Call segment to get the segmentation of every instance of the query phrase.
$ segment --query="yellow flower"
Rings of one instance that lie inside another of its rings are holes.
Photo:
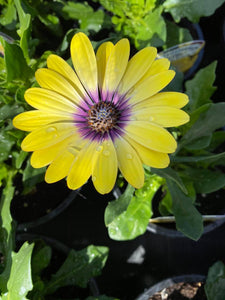
[[[23,141],[21,146],[24,151],[33,151],[31,158],[31,164],[34,168],[38,168],[49,165],[46,171],[45,179],[49,184],[67,177],[67,184],[70,189],[76,189],[80,187],[92,176],[93,183],[97,191],[102,194],[110,192],[115,184],[118,168],[127,181],[136,188],[142,187],[144,180],[143,164],[157,168],[166,168],[169,163],[168,153],[173,153],[177,146],[175,139],[164,127],[174,127],[188,122],[189,116],[180,109],[188,102],[188,98],[185,94],[176,92],[158,92],[162,89],[173,79],[175,72],[169,69],[169,62],[166,58],[156,60],[157,50],[153,47],[148,47],[141,50],[129,60],[130,45],[127,39],[122,39],[115,45],[110,42],[103,43],[95,54],[90,41],[84,33],[77,33],[73,38],[71,44],[71,55],[75,72],[63,59],[56,55],[50,55],[47,60],[47,68],[37,70],[36,79],[41,88],[29,88],[25,94],[25,100],[35,109],[16,116],[13,121],[14,126],[22,130],[30,131]]]

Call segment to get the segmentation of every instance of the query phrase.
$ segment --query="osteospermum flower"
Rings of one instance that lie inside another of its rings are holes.
[[[169,163],[169,153],[173,153],[177,146],[175,139],[164,127],[174,127],[188,122],[189,118],[187,114],[180,109],[188,102],[188,98],[185,94],[176,92],[158,92],[162,89],[173,79],[175,72],[169,69],[169,62],[166,58],[156,60],[157,50],[153,47],[148,47],[141,50],[129,60],[129,43],[127,39],[122,39],[115,45],[110,42],[103,43],[98,49],[96,56],[89,40],[85,34],[79,33],[73,37],[71,44],[71,54],[74,70],[70,67],[68,63],[58,56],[50,55],[47,60],[47,68],[38,69],[35,75],[40,87],[30,88],[25,92],[25,100],[35,109],[16,116],[13,121],[14,126],[22,130],[30,131],[23,141],[21,146],[24,151],[33,151],[31,158],[31,164],[34,168],[38,168],[49,165],[46,171],[45,179],[49,184],[67,177],[67,184],[70,189],[76,189],[82,186],[91,176],[95,188],[102,194],[110,192],[115,184],[118,168],[127,181],[136,188],[142,187],[144,180],[143,164],[157,168],[166,168]]]

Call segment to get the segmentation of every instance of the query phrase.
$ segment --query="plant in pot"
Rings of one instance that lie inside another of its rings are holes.
[[[145,232],[152,213],[151,202],[157,190],[162,189],[164,214],[172,212],[175,216],[178,229],[193,239],[198,239],[203,231],[202,218],[194,206],[195,192],[200,190],[192,180],[190,173],[197,161],[200,171],[220,177],[220,185],[215,188],[223,187],[223,177],[220,171],[215,169],[223,154],[217,154],[212,152],[223,139],[223,133],[213,132],[223,126],[224,103],[212,104],[210,100],[213,80],[209,79],[214,71],[215,65],[211,65],[190,83],[189,93],[190,101],[186,110],[191,116],[191,121],[179,129],[173,128],[168,131],[162,128],[181,125],[188,121],[188,114],[179,109],[187,103],[187,98],[182,92],[182,80],[177,77],[170,89],[175,92],[157,93],[170,82],[175,73],[169,69],[169,62],[166,58],[155,60],[156,50],[152,48],[146,48],[136,54],[127,65],[129,54],[129,43],[124,38],[115,45],[110,42],[104,43],[97,49],[97,61],[90,42],[85,34],[79,33],[74,36],[71,43],[71,55],[76,72],[72,71],[70,59],[68,64],[56,54],[49,55],[47,59],[47,69],[45,60],[48,53],[39,62],[27,59],[27,38],[30,43],[29,35],[32,1],[23,1],[26,11],[19,6],[19,1],[15,1],[20,17],[20,46],[2,41],[5,52],[4,63],[11,72],[12,80],[27,76],[29,68],[38,69],[36,76],[38,84],[32,79],[21,93],[21,102],[26,105],[23,99],[25,89],[27,102],[36,109],[18,115],[14,120],[14,125],[23,130],[31,131],[22,142],[22,146],[25,151],[34,151],[30,162],[38,169],[49,165],[46,174],[46,181],[51,183],[67,176],[68,187],[76,190],[86,182],[91,175],[94,185],[100,193],[106,193],[112,190],[116,180],[118,165],[124,176],[136,189],[129,185],[121,197],[114,202],[110,202],[105,214],[105,219],[111,238],[119,240],[133,239]],[[58,52],[67,55],[68,40],[75,34],[69,29]],[[62,9],[64,17],[69,18],[75,10],[69,9],[77,3],[66,2]],[[13,192],[12,180],[7,182],[3,194]],[[12,54],[17,56],[18,68],[10,68]],[[84,4],[79,4],[84,9],[89,9],[89,15],[97,15]],[[133,109],[139,100],[143,100],[135,114]],[[167,154],[174,152],[170,155],[171,166],[164,169],[169,163]],[[215,9],[220,2],[208,6]],[[149,107],[156,113],[152,116],[149,112]],[[123,97],[117,92],[118,84]],[[128,77],[122,81],[124,71]],[[81,17],[81,25],[84,26],[85,22]],[[152,145],[149,136],[154,137]],[[37,15],[35,9],[31,16]],[[142,165],[147,162],[143,172]],[[101,10],[98,17],[105,13]],[[129,89],[130,97],[126,98]],[[152,160],[152,154],[154,163],[147,163]],[[8,173],[4,178],[8,178]]]
[[[225,286],[224,282],[225,278],[225,267],[222,261],[217,261],[209,268],[207,276],[202,275],[192,274],[183,275],[166,279],[154,285],[148,289],[142,294],[135,299],[140,300],[160,300],[165,299],[178,300],[182,299],[209,300],[220,300],[224,299],[225,295]]]

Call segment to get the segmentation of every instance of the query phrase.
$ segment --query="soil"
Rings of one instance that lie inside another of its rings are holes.
[[[170,287],[166,288],[161,291],[156,293],[148,299],[151,300],[186,300],[190,299],[195,300],[207,300],[204,290],[204,285],[202,282],[188,283],[180,282],[182,283],[177,283],[173,285]]]
[[[21,195],[19,190],[16,191],[16,194],[13,199],[11,205],[11,212],[13,219],[17,221],[19,224],[27,222],[33,221],[49,213],[61,203],[68,196],[71,191],[67,187],[65,181],[61,181],[52,184],[48,184],[44,182],[39,183],[34,190],[30,193],[26,195]]]

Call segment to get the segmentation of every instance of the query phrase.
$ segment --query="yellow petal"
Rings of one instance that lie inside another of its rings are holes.
[[[45,181],[48,183],[53,183],[58,181],[66,177],[68,173],[75,158],[75,156],[70,152],[66,150],[64,151],[62,151],[54,160],[47,169],[46,172],[45,177]]]
[[[96,162],[93,168],[92,176],[92,180],[94,185],[96,189],[99,193],[104,194],[109,193],[113,188],[114,187],[117,175],[118,168],[117,163],[117,158],[115,148],[110,138],[109,140],[105,140],[102,144],[98,146],[97,156],[96,158]]]
[[[149,149],[129,138],[129,143],[134,147],[136,151],[139,155],[143,163],[144,164],[154,168],[166,168],[169,164],[170,161],[169,158],[168,154],[159,152]]]
[[[97,146],[97,142],[90,142],[92,143],[87,142],[85,146],[81,149],[79,153],[75,159],[73,164],[69,172],[67,179],[67,184],[69,188],[73,190],[77,189],[83,185],[88,180],[91,175],[93,166],[95,163],[96,156],[95,154]]]
[[[91,43],[87,36],[83,33],[79,33],[75,34],[71,42],[71,56],[74,67],[77,74],[80,80],[83,84],[85,88],[90,95],[95,98],[97,97],[98,84],[97,83],[97,66],[95,54]]]
[[[59,73],[64,77],[66,78],[79,94],[82,98],[85,98],[87,95],[80,81],[74,71],[71,67],[65,60],[58,56],[53,54],[51,54],[47,59],[47,64],[48,68],[53,70]]]
[[[150,107],[139,110],[134,113],[134,117],[136,120],[143,121],[148,121],[153,122],[161,126],[166,127],[170,127],[179,126],[188,122],[190,118],[189,119],[189,115],[185,112],[179,109],[173,107],[167,106],[148,106]]]
[[[61,113],[56,114],[58,113],[53,114],[53,113],[44,112],[37,110],[32,110],[34,111],[30,111],[24,112],[16,116],[13,120],[13,125],[17,128],[21,130],[28,131],[32,131],[46,125],[54,122],[63,121],[68,121],[66,120],[73,122],[73,117],[71,114]]]
[[[172,80],[175,75],[175,72],[171,70],[168,70],[155,75],[149,77],[142,82],[134,86],[128,94],[128,97],[132,97],[131,98],[128,102],[134,104],[144,100],[152,96],[164,88]]]
[[[74,139],[77,139],[76,129],[72,123],[53,123],[55,124],[50,124],[42,127],[42,128],[34,130],[26,136],[21,145],[22,150],[27,151],[33,151],[49,147],[60,142],[66,138],[72,135],[74,135]]]
[[[67,79],[58,73],[50,69],[49,69],[41,68],[43,69],[38,69],[35,74],[36,79],[39,84],[42,88],[48,89],[56,92],[71,100],[73,102],[77,104],[81,101],[81,97],[80,96]]]
[[[114,46],[111,42],[106,42],[102,44],[101,44],[98,49],[96,55],[97,64],[98,70],[98,83],[100,90],[102,87],[105,75],[106,66],[108,59],[109,56]]]
[[[129,124],[126,126],[124,131],[126,132],[128,136],[137,142],[146,147],[153,150],[164,153],[172,153],[176,150],[177,144],[175,140],[171,134],[165,129],[161,127],[160,126],[150,122],[138,121],[133,121],[133,122]]]
[[[154,61],[143,77],[142,80],[146,79],[147,77],[155,75],[161,72],[163,72],[168,70],[170,66],[170,61],[168,59],[164,58],[160,59],[158,59]]]
[[[119,93],[122,94],[126,93],[130,88],[140,80],[146,72],[148,70],[149,66],[151,66],[156,56],[157,52],[156,48],[152,47],[146,47],[133,56],[130,61],[129,61],[124,75],[119,86]]]
[[[130,48],[129,41],[126,39],[121,39],[114,47],[111,52],[108,59],[106,67],[105,75],[103,85],[103,92],[108,93],[106,92],[111,92],[115,91],[126,69],[129,57]]]
[[[156,106],[169,106],[177,108],[181,108],[187,104],[188,102],[188,96],[185,94],[177,92],[161,92],[149,98],[134,105],[132,109],[135,111],[141,109],[147,109],[150,105],[151,107]]]
[[[68,145],[73,142],[74,142],[74,136],[70,136],[72,137],[67,138],[62,141],[47,148],[46,148],[39,150],[34,151],[31,156],[31,163],[32,167],[36,168],[40,168],[46,166],[52,162],[56,157],[59,153],[68,148]]]
[[[42,88],[31,88],[27,90],[26,89],[25,95],[24,97],[28,104],[37,109],[39,109],[48,112],[62,111],[70,113],[74,113],[76,111],[77,107],[74,102],[61,95],[60,94],[53,91]]]
[[[126,140],[121,137],[118,137],[114,142],[117,154],[118,161],[118,165],[121,172],[124,177],[130,184],[136,188],[140,188],[143,186],[144,182],[144,172],[143,168],[142,163],[137,153],[134,149]]]

